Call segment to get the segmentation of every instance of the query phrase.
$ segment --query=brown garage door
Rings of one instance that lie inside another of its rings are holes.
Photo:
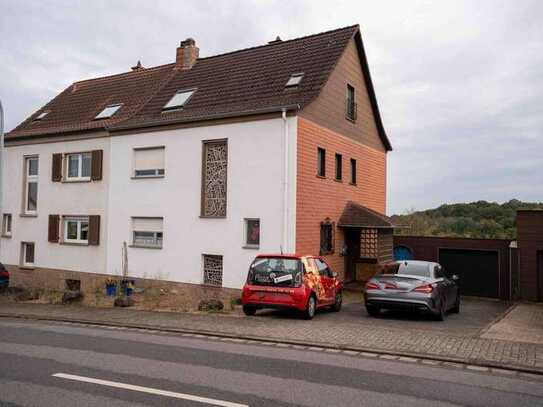
[[[439,263],[445,268],[447,275],[457,274],[461,280],[459,282],[461,294],[475,296],[495,298],[499,298],[499,266],[498,251],[492,251],[471,250],[459,249],[439,249]]]

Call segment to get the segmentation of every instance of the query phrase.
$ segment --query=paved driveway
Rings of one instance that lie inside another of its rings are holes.
[[[347,303],[339,314],[325,310],[320,311],[311,323],[328,329],[332,326],[342,328],[346,328],[350,325],[369,328],[371,327],[398,330],[420,331],[464,337],[477,336],[494,321],[508,309],[507,303],[500,301],[470,298],[462,298],[461,312],[457,314],[448,314],[444,322],[435,321],[432,316],[406,312],[390,311],[382,312],[381,316],[377,318],[368,316],[362,302]],[[269,321],[271,323],[299,318],[298,314],[286,311],[264,310],[258,312],[255,318]]]

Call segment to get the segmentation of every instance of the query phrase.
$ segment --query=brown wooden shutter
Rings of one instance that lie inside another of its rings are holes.
[[[52,155],[52,181],[54,182],[58,182],[62,181],[62,154],[58,153],[56,153]]]
[[[91,179],[94,181],[101,180],[102,178],[102,168],[103,150],[95,150],[93,151],[92,152],[92,158]]]
[[[48,241],[54,243],[58,243],[59,241],[59,222],[60,216],[58,215],[49,215],[48,234]]]
[[[100,231],[100,216],[98,215],[92,215],[90,216],[89,217],[89,229],[88,244],[91,245],[99,245]]]

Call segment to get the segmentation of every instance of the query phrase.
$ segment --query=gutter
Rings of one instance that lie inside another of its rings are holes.
[[[300,104],[291,104],[287,105],[240,111],[209,114],[198,116],[193,116],[185,118],[176,118],[169,120],[157,121],[139,124],[123,124],[110,126],[105,128],[107,130],[111,132],[133,129],[142,128],[156,127],[174,124],[179,124],[227,118],[250,116],[253,115],[271,113],[281,113],[284,111],[300,110],[301,108]]]

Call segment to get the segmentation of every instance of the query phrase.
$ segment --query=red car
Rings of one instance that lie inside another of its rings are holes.
[[[336,273],[332,271],[323,258],[316,256],[306,256],[275,254],[264,254],[256,257],[250,267],[247,280],[242,292],[242,303],[244,313],[249,316],[254,315],[258,309],[267,308],[289,308],[301,311],[306,319],[313,319],[317,308],[330,307],[335,311],[340,311],[342,303],[342,292],[343,286]]]

